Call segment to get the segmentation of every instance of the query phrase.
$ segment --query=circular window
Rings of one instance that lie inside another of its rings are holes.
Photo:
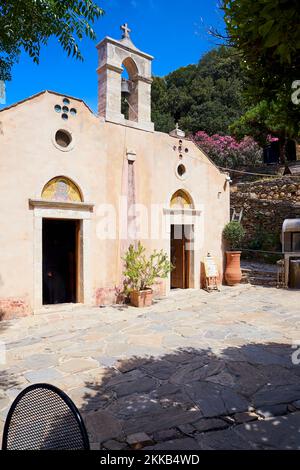
[[[182,164],[180,164],[177,168],[177,172],[180,177],[183,177],[186,173],[186,167]]]
[[[63,115],[61,116],[63,120],[68,120],[68,115],[64,113],[65,114],[61,114]]]
[[[70,100],[66,98],[65,99],[64,97],[63,102],[65,105],[69,105],[70,104]]]
[[[55,107],[54,108],[57,113],[60,113],[62,108],[61,107],[60,105],[55,105]]]
[[[63,112],[68,113],[69,112],[69,108],[66,106],[65,106],[62,108]]]
[[[77,110],[75,108],[71,108],[70,113],[72,115],[76,115],[77,114]]]
[[[72,141],[72,137],[70,133],[64,130],[58,130],[55,135],[55,140],[58,146],[63,147],[61,148],[66,148],[70,145]]]

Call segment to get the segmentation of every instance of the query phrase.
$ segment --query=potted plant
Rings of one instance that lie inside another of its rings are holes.
[[[233,286],[239,284],[242,278],[242,275],[240,263],[241,251],[241,244],[245,234],[245,232],[241,224],[237,221],[233,221],[228,223],[225,227],[223,232],[223,236],[230,248],[230,251],[226,251],[226,261],[225,280],[229,286]]]
[[[125,263],[124,275],[126,279],[126,284],[128,285],[131,304],[137,307],[146,307],[152,305],[153,293],[152,286],[157,278],[166,278],[172,269],[172,265],[168,259],[167,254],[162,251],[155,250],[152,254],[147,257],[145,253],[146,251],[140,241],[136,248],[132,245],[130,245],[123,259]]]

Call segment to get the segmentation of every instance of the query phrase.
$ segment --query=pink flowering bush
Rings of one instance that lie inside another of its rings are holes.
[[[210,136],[203,131],[199,131],[194,136],[194,141],[216,164],[223,167],[232,168],[239,166],[250,165],[256,165],[262,162],[262,150],[252,137],[244,137],[243,141],[238,142],[234,137],[228,135],[222,136],[217,134]]]

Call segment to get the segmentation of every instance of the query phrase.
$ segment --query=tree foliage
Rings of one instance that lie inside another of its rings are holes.
[[[63,49],[68,55],[83,60],[78,44],[84,37],[95,39],[95,33],[92,26],[95,20],[103,14],[103,10],[92,0],[20,0],[0,0],[0,80],[11,80],[11,67],[17,60],[23,48],[35,62],[39,63],[40,48],[47,43],[51,36],[56,37]]]
[[[241,116],[243,109],[242,91],[244,79],[240,64],[240,60],[234,50],[220,46],[204,55],[198,64],[180,68],[163,78],[155,77],[152,87],[152,117],[157,131],[168,132],[174,128],[176,121],[185,132],[194,133],[201,129],[211,135],[217,133],[224,134],[228,133],[228,126]]]
[[[257,139],[261,139],[271,133],[279,137],[280,141],[284,142],[286,138],[293,138],[300,135],[300,106],[293,103],[291,99],[292,89],[292,83],[299,78],[300,74],[300,6],[299,0],[223,0],[222,7],[224,11],[229,44],[241,53],[243,67],[248,79],[245,94],[246,101],[249,109],[243,117],[230,128],[237,135],[251,134]]]
[[[298,0],[223,0],[223,8],[225,15],[225,20],[231,43],[240,50],[244,52],[248,65],[256,65],[258,62],[266,67],[273,67],[275,62],[276,66],[280,63],[281,65],[297,63],[297,57],[300,46],[300,9]]]
[[[210,136],[202,131],[198,131],[194,136],[194,141],[218,166],[230,168],[246,165],[258,165],[262,163],[262,150],[252,137],[243,137],[239,143],[236,139],[229,135],[223,136],[217,134]]]

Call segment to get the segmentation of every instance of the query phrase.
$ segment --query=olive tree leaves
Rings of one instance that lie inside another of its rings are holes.
[[[22,49],[26,51],[35,63],[39,63],[40,50],[42,45],[46,45],[50,37],[56,37],[64,51],[70,56],[83,60],[78,43],[85,37],[95,40],[96,36],[93,26],[94,22],[104,14],[103,10],[92,0],[81,1],[77,0],[0,0],[0,80],[9,80],[11,76],[11,67],[17,61]]]

